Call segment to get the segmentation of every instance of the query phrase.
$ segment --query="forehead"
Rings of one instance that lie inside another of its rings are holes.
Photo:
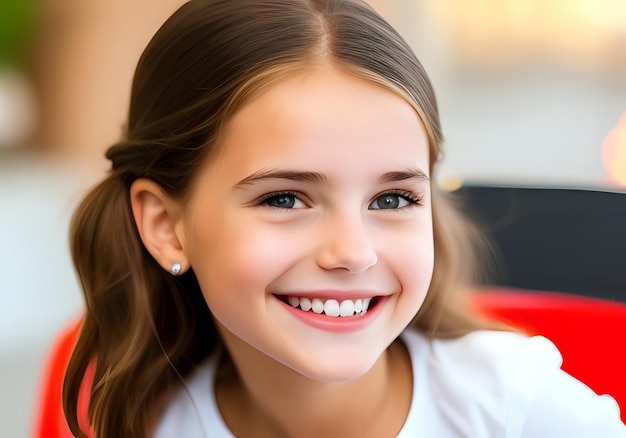
[[[348,175],[347,169],[361,170],[371,175],[413,168],[420,169],[428,176],[429,168],[428,138],[420,118],[412,106],[402,97],[379,84],[362,78],[351,72],[330,66],[325,66],[303,71],[274,81],[250,98],[234,115],[225,129],[218,154],[211,159],[209,165],[211,174],[223,174],[223,180],[241,179],[262,169],[273,168],[319,172],[332,178],[333,174]]]

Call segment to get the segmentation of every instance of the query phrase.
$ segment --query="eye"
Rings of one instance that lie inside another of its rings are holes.
[[[279,193],[266,194],[260,202],[260,205],[266,205],[270,207],[278,208],[283,209],[299,209],[307,207],[302,200],[299,199],[297,194],[292,192],[283,192]]]
[[[389,192],[382,194],[375,198],[369,206],[369,210],[390,210],[399,209],[413,205],[419,205],[421,201],[421,198],[409,192],[403,191],[397,192]]]

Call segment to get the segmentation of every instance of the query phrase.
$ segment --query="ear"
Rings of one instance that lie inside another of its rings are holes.
[[[171,274],[178,275],[184,273],[189,267],[188,260],[184,252],[180,237],[177,232],[177,225],[182,219],[182,206],[163,191],[159,185],[153,181],[145,178],[140,178],[133,182],[130,189],[130,198],[134,219],[141,239],[145,247],[162,268]],[[177,270],[175,264],[180,264]]]

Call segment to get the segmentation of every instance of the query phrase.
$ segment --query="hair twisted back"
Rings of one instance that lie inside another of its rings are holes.
[[[316,64],[334,63],[396,92],[414,106],[429,133],[431,167],[439,157],[442,139],[435,97],[426,73],[407,44],[388,24],[363,2],[350,0],[191,0],[179,9],[154,36],[141,57],[134,77],[126,136],[106,152],[113,165],[110,175],[89,193],[75,213],[71,227],[71,251],[86,299],[86,312],[81,334],[67,371],[64,387],[64,409],[72,432],[80,436],[76,409],[81,380],[90,361],[97,360],[96,373],[90,399],[89,419],[98,437],[145,437],[153,425],[164,395],[194,365],[212,352],[219,340],[193,271],[176,278],[163,270],[143,247],[133,220],[129,192],[132,182],[139,177],[152,179],[174,198],[184,200],[189,193],[198,167],[218,151],[220,136],[232,115],[253,95],[280,78]],[[454,215],[443,196],[433,187],[433,205],[435,244],[435,270],[429,294],[415,321],[416,327],[432,336],[457,336],[481,326],[453,294],[457,283],[463,222]]]

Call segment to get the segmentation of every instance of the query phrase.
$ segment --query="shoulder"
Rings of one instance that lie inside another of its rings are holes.
[[[215,401],[213,388],[218,358],[214,356],[202,363],[179,385],[174,389],[167,399],[162,413],[158,421],[154,436],[156,438],[166,438],[182,436],[189,438],[202,438],[210,435],[206,433],[210,431],[212,437],[231,438],[232,436],[223,422]]]
[[[489,369],[503,373],[507,373],[521,366],[536,371],[542,371],[559,368],[562,362],[562,358],[559,352],[552,342],[545,338],[540,336],[529,337],[516,332],[494,331],[476,331],[462,337],[454,339],[439,339],[430,341],[433,360],[443,363],[454,361],[462,371],[466,369],[475,372],[477,367],[481,369]]]
[[[557,348],[548,339],[539,336],[531,337],[512,332],[476,331],[460,338],[448,340],[429,340],[415,332],[403,337],[414,361],[422,362],[422,371],[429,376],[428,386],[437,409],[444,412],[455,412],[455,416],[447,415],[447,421],[455,421],[454,430],[477,431],[471,436],[531,437],[535,438],[557,436],[582,437],[601,436],[626,437],[626,430],[620,420],[617,405],[611,397],[598,396],[585,385],[561,370],[562,358]]]
[[[154,436],[156,438],[164,438],[178,436],[200,437],[204,436],[202,422],[199,416],[198,410],[203,408],[209,401],[205,399],[205,395],[198,389],[206,385],[210,389],[210,382],[211,368],[209,363],[204,363],[198,368],[182,383],[174,388],[167,398],[163,411],[160,416]]]
[[[514,332],[476,331],[462,337],[453,339],[427,339],[418,333],[412,332],[403,338],[413,356],[421,354],[415,350],[417,345],[422,351],[426,350],[426,357],[412,358],[419,360],[427,360],[428,371],[431,376],[438,379],[439,384],[454,390],[472,392],[477,388],[494,394],[506,392],[511,393],[518,389],[520,393],[531,393],[550,373],[560,369],[562,359],[558,350],[548,339],[539,336],[530,337]]]
[[[608,395],[599,396],[583,383],[560,370],[549,375],[538,388],[531,401],[523,428],[522,437],[545,437],[562,436],[586,438],[605,437],[618,438],[626,438],[626,426],[621,422],[619,406],[613,398]]]

